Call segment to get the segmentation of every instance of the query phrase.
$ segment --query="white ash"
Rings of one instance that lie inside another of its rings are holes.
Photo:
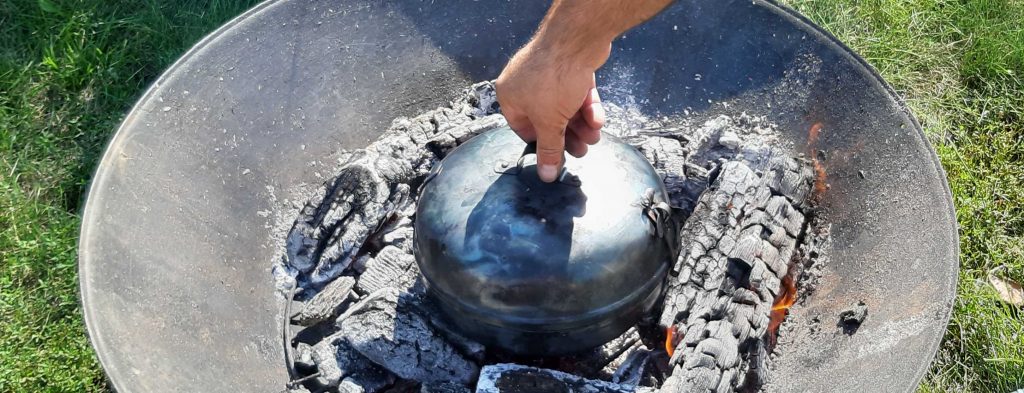
[[[288,272],[287,276],[296,277],[306,290],[319,288],[343,273],[358,256],[366,241],[393,215],[407,213],[412,202],[413,186],[419,183],[433,165],[449,150],[480,132],[504,124],[504,118],[497,115],[492,83],[480,83],[466,90],[464,94],[450,105],[409,119],[397,118],[385,133],[368,147],[351,153],[334,179],[322,185],[300,211],[286,239],[284,256],[278,263],[281,271]]]
[[[813,174],[806,162],[786,154],[777,137],[776,127],[759,116],[721,116],[696,125],[685,119],[652,119],[606,102],[608,121],[604,130],[639,148],[665,182],[677,218],[686,221],[680,234],[683,248],[668,278],[665,301],[649,319],[664,328],[672,327],[681,338],[671,359],[659,348],[647,347],[635,328],[589,353],[562,358],[561,371],[514,365],[487,365],[496,358],[485,356],[486,348],[450,329],[422,297],[423,289],[412,248],[414,212],[419,186],[429,169],[457,145],[486,130],[506,124],[499,114],[491,82],[473,85],[451,105],[411,118],[397,118],[381,138],[363,150],[338,153],[342,163],[334,178],[320,186],[299,211],[273,270],[279,289],[299,285],[303,308],[292,317],[292,323],[327,333],[318,342],[298,343],[296,369],[317,369],[316,387],[345,392],[412,389],[428,392],[461,392],[476,388],[478,392],[516,393],[515,384],[503,386],[496,381],[538,374],[561,390],[574,392],[661,391],[735,391],[755,389],[766,379],[768,317],[782,278],[797,260],[801,278],[811,271],[812,250],[804,242]],[[827,239],[827,232],[810,240]]]
[[[649,388],[638,388],[605,381],[585,379],[575,375],[554,370],[544,369],[513,364],[497,364],[484,367],[481,371],[480,378],[477,382],[476,393],[525,393],[548,392],[583,393],[651,393],[656,390]]]
[[[312,356],[313,348],[309,344],[300,342],[296,345],[294,361],[296,368],[306,370],[312,370],[316,369],[317,365]]]
[[[295,315],[291,317],[293,324],[304,326],[311,326],[331,319],[338,316],[353,298],[352,290],[356,283],[355,278],[350,276],[344,276],[336,279],[325,286],[321,291],[305,302],[302,310]]]
[[[404,294],[397,289],[388,287],[372,294],[338,318],[336,324],[340,329],[340,335],[350,345],[368,359],[402,378],[427,383],[439,383],[452,382],[467,385],[478,371],[477,365],[463,356],[446,340],[432,328],[426,318],[414,310],[419,300],[408,294]]]
[[[376,392],[391,384],[394,380],[393,376],[381,367],[365,359],[353,346],[349,344],[343,335],[333,335],[323,340],[312,347],[311,356],[319,371],[318,382],[323,386],[349,386],[339,391],[352,390],[356,387],[368,393]]]
[[[720,173],[710,189],[701,196],[697,206],[681,231],[687,244],[672,271],[661,321],[662,326],[672,326],[682,338],[670,362],[675,367],[661,391],[679,392],[696,391],[730,392],[750,388],[759,388],[763,377],[756,356],[768,333],[768,324],[773,302],[779,295],[781,280],[788,272],[797,244],[804,231],[805,218],[796,205],[805,198],[811,187],[809,169],[778,155],[760,175],[742,161],[728,161],[719,169]],[[805,171],[807,175],[798,174],[799,184],[785,184],[789,171]],[[749,386],[748,377],[752,372],[756,386]]]
[[[365,270],[359,277],[356,289],[362,294],[367,294],[384,288],[393,287],[409,292],[422,293],[424,287],[416,284],[419,277],[419,270],[411,250],[404,250],[394,246],[388,245],[378,252],[377,255],[367,260]]]

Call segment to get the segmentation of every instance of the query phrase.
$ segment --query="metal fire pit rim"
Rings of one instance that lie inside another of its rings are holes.
[[[929,140],[916,116],[909,108],[903,97],[887,82],[875,68],[837,37],[791,7],[778,3],[778,0],[760,0],[784,14],[795,19],[801,24],[809,27],[833,44],[840,48],[844,56],[856,62],[871,75],[875,82],[887,92],[899,109],[910,120],[913,129],[925,144],[932,163],[942,178],[941,184],[943,188],[946,203],[949,208],[946,213],[951,217],[951,221],[955,226],[955,232],[952,246],[956,259],[957,273],[953,275],[951,284],[952,290],[946,292],[947,298],[940,300],[946,305],[944,314],[941,319],[943,330],[947,329],[954,309],[953,304],[957,296],[957,290],[959,279],[959,270],[961,263],[961,254],[958,222],[956,218],[956,210],[946,171],[941,162],[933,145]],[[946,335],[937,335],[929,346],[930,348],[928,362],[920,362],[916,372],[918,376],[915,385],[919,385],[930,367]],[[904,392],[916,392],[916,386],[911,386]]]
[[[93,171],[81,206],[81,220],[79,226],[79,237],[77,243],[78,269],[78,299],[82,312],[86,336],[104,372],[105,377],[114,392],[131,392],[119,382],[127,380],[120,376],[127,371],[116,368],[116,363],[108,359],[113,352],[104,347],[103,340],[93,339],[103,334],[96,329],[94,320],[99,317],[88,306],[88,271],[82,261],[86,259],[90,251],[83,240],[89,238],[90,225],[94,209],[89,208],[93,200],[92,196],[97,195],[95,188],[103,182],[98,181],[101,175],[110,175],[108,171],[101,171],[103,164],[113,160],[115,152],[112,148],[126,138],[127,130],[136,119],[131,115],[141,110],[145,103],[149,101],[163,83],[176,76],[174,72],[183,66],[218,38],[245,20],[277,4],[288,0],[264,0],[238,15],[206,35],[187,50],[154,80],[126,113],[125,117],[104,146],[104,152]]]
[[[247,19],[282,4],[288,0],[264,0],[228,21],[199,40],[161,73],[145,90],[126,113],[125,117],[105,144],[104,151],[90,178],[86,193],[81,197],[82,203],[80,213],[82,218],[79,226],[78,253],[78,297],[82,310],[86,334],[112,389],[118,392],[132,392],[125,384],[128,371],[118,367],[113,351],[105,345],[106,341],[97,339],[105,334],[96,328],[98,316],[89,306],[89,285],[87,264],[93,252],[84,240],[89,238],[95,224],[97,187],[102,183],[101,179],[114,175],[104,168],[104,164],[114,160],[116,152],[112,148],[123,142],[128,136],[128,129],[138,120],[134,115],[150,100],[163,84],[177,77],[175,73],[209,46]],[[791,18],[810,32],[816,32],[839,49],[843,56],[853,60],[869,73],[873,80],[886,92],[912,125],[918,137],[925,142],[932,163],[943,179],[942,184],[946,202],[949,207],[946,212],[952,217],[951,222],[956,225],[955,207],[948,181],[948,176],[937,155],[934,147],[926,136],[917,118],[908,107],[904,99],[881,76],[877,70],[839,39],[790,7],[779,3],[775,0],[754,0],[776,10],[780,15]],[[947,307],[940,321],[947,327],[953,311],[952,303],[956,297],[956,288],[959,279],[958,274],[952,274],[951,283],[953,288],[942,301]],[[943,339],[943,335],[938,335],[932,340],[929,362],[916,367],[917,383],[923,378]],[[952,245],[958,269],[961,262],[959,236],[954,236]],[[954,228],[955,235],[959,235],[959,227]],[[914,386],[905,391],[914,392]]]

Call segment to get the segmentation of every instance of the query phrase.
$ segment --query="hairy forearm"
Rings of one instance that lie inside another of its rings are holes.
[[[512,57],[495,82],[497,98],[510,127],[525,141],[537,143],[537,172],[541,179],[547,182],[555,181],[565,159],[565,151],[576,157],[585,156],[588,146],[599,142],[605,117],[596,85],[595,72],[609,58],[612,41],[627,30],[649,19],[669,4],[672,0],[554,0],[552,5],[534,37]]]
[[[578,67],[597,68],[607,59],[611,42],[622,33],[654,16],[669,4],[673,0],[555,0],[544,19],[534,39],[535,43],[538,47],[564,59],[573,61]]]

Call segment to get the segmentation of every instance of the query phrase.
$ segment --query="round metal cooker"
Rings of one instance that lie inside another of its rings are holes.
[[[520,354],[543,355],[561,354],[594,347],[618,336],[638,320],[659,296],[677,237],[666,234],[672,229],[663,181],[638,150],[606,134],[583,158],[569,157],[558,181],[544,184],[537,176],[535,146],[524,143],[511,129],[504,127],[485,132],[452,151],[432,172],[423,186],[415,219],[416,257],[432,297],[452,323],[464,333],[484,343]]]

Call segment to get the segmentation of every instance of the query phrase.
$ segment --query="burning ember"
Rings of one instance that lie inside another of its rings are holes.
[[[410,119],[400,118],[380,139],[345,163],[338,175],[300,210],[274,271],[281,289],[293,288],[298,311],[284,313],[290,392],[367,392],[403,391],[507,393],[580,390],[616,392],[758,391],[768,376],[766,348],[774,347],[779,328],[796,300],[796,272],[805,254],[798,253],[812,224],[810,202],[827,189],[825,169],[814,153],[809,163],[774,145],[776,126],[759,116],[721,116],[689,129],[685,119],[639,120],[609,104],[607,131],[640,150],[665,182],[675,213],[686,219],[678,234],[682,248],[665,283],[664,299],[656,311],[617,338],[584,353],[548,358],[527,358],[508,354],[471,340],[443,319],[427,299],[412,245],[419,184],[432,165],[460,143],[504,122],[495,112],[493,85],[477,84],[452,105]],[[819,122],[810,128],[807,148],[813,152],[823,126]],[[405,173],[411,167],[417,173],[395,180],[394,173]]]
[[[665,349],[669,357],[672,357],[674,353],[676,347],[683,337],[682,334],[678,334],[676,325],[672,325],[666,329]]]
[[[781,292],[774,302],[770,316],[768,331],[768,336],[769,346],[773,347],[776,345],[778,329],[788,314],[788,311],[795,302],[797,297],[796,292],[796,284],[792,267],[790,273],[783,277],[781,284]]]

